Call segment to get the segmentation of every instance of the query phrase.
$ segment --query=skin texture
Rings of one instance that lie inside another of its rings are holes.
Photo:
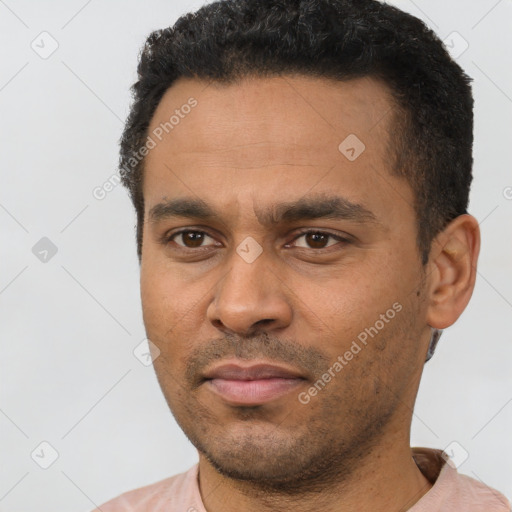
[[[146,156],[144,180],[145,215],[141,269],[141,295],[147,336],[161,351],[154,364],[159,383],[175,418],[200,453],[200,491],[208,512],[284,510],[291,506],[296,511],[407,510],[431,487],[412,460],[409,442],[411,419],[432,327],[444,328],[454,323],[469,301],[474,285],[479,245],[478,223],[470,214],[453,220],[434,241],[428,264],[422,267],[417,246],[413,193],[406,181],[391,174],[388,146],[394,107],[385,85],[368,78],[339,82],[300,76],[249,78],[230,86],[180,78],[165,94],[150,124],[149,134],[193,96],[198,103]],[[248,407],[230,404],[212,392],[201,377],[215,363],[236,358],[240,361],[275,362],[297,371],[305,380],[287,394],[265,404]],[[271,222],[265,212],[283,202],[326,198],[340,196],[371,211],[372,215]],[[213,218],[151,216],[155,206],[178,198],[200,199],[218,213]],[[332,379],[305,404],[299,400],[368,327],[379,325],[378,329]],[[337,147],[351,133],[365,143],[365,150],[352,162]],[[235,250],[251,236],[263,252],[250,264]],[[401,309],[386,322],[376,323],[395,304]],[[172,235],[184,228],[197,232],[194,238]],[[301,235],[301,229],[317,230],[330,236]]]

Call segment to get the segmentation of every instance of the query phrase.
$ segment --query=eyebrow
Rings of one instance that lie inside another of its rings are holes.
[[[290,223],[299,221],[319,219],[348,220],[359,223],[367,223],[380,224],[377,220],[375,214],[361,204],[355,203],[342,196],[323,195],[303,197],[295,201],[278,203],[263,210],[254,211],[260,224],[270,226],[280,223]],[[183,218],[192,218],[207,221],[222,217],[220,213],[201,199],[183,197],[161,202],[151,208],[148,215],[149,222],[156,223],[166,219],[178,217]]]

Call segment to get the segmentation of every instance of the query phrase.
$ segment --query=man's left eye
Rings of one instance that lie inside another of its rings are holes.
[[[304,237],[304,243],[301,245],[294,245],[297,247],[313,249],[321,249],[329,247],[336,244],[340,242],[348,242],[349,240],[340,236],[331,233],[319,231],[307,231],[309,232],[304,232],[294,239],[294,242]]]

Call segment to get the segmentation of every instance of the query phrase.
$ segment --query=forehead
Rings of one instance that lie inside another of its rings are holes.
[[[342,141],[348,135],[355,134],[367,144],[374,145],[386,135],[393,104],[387,89],[382,83],[367,77],[344,82],[303,76],[285,76],[268,78],[246,78],[237,83],[226,85],[214,81],[208,82],[186,79],[180,79],[169,88],[160,102],[150,123],[149,134],[156,132],[158,142],[165,141],[166,149],[177,149],[180,153],[195,152],[224,152],[232,159],[237,151],[242,158],[247,156],[258,157],[264,153],[257,145],[266,144],[265,153],[272,152],[272,145],[286,148],[286,153],[290,158],[312,152],[312,148]],[[192,109],[188,104],[198,102]],[[158,152],[152,152],[148,160]]]
[[[369,195],[378,195],[379,175],[389,175],[390,161],[388,154],[390,128],[394,110],[390,93],[382,83],[370,78],[361,78],[344,82],[301,76],[284,76],[268,78],[247,78],[229,85],[181,78],[165,93],[152,119],[147,133],[155,144],[146,157],[143,190],[147,210],[164,198],[195,195],[201,198],[219,202],[219,206],[234,206],[233,196],[251,197],[254,202],[286,197],[297,199],[312,189],[316,193],[339,191],[341,186],[345,196],[359,203]]]

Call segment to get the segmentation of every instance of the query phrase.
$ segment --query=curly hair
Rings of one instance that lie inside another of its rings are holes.
[[[466,212],[472,178],[473,100],[469,77],[449,55],[440,39],[420,20],[392,6],[373,0],[220,0],[180,17],[174,26],[151,32],[141,52],[137,70],[138,78],[132,87],[133,101],[120,142],[120,174],[122,182],[128,189],[137,214],[137,254],[141,260],[144,211],[142,188],[144,158],[132,158],[146,142],[148,127],[158,105],[167,89],[180,77],[232,84],[246,77],[267,77],[291,74],[339,80],[366,77],[382,80],[391,92],[394,110],[390,139],[391,172],[406,179],[414,193],[417,228],[417,243],[423,264],[427,263],[433,238],[454,218]]]

